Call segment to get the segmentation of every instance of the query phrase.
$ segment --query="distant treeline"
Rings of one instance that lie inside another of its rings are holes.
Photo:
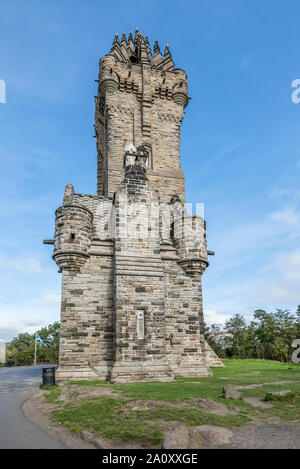
[[[235,314],[227,321],[223,327],[217,324],[205,327],[205,338],[220,358],[253,358],[275,360],[286,362],[290,362],[293,351],[292,342],[296,339],[300,339],[300,304],[295,314],[290,311],[278,309],[274,312],[269,313],[263,310],[256,310],[252,321],[247,323],[241,315]]]
[[[37,363],[51,363],[55,364],[58,363],[59,345],[60,324],[58,321],[47,327],[41,329],[37,331],[40,337],[47,346],[37,343]],[[6,353],[7,361],[13,361],[16,366],[33,364],[35,347],[35,334],[22,333],[11,341],[7,348]]]

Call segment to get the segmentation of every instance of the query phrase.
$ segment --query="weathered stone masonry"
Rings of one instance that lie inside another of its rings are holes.
[[[116,36],[110,53],[101,59],[96,101],[95,124],[98,158],[98,196],[74,193],[73,186],[67,185],[62,206],[56,211],[56,226],[53,257],[62,272],[61,334],[58,379],[106,379],[118,382],[157,380],[166,381],[178,376],[211,376],[210,365],[223,365],[204,341],[201,276],[208,265],[205,221],[200,217],[187,215],[184,209],[185,195],[185,184],[180,162],[180,128],[185,107],[188,102],[187,79],[185,71],[175,68],[168,46],[163,57],[156,41],[153,55],[148,40],[137,31],[135,37],[123,35],[121,40]]]

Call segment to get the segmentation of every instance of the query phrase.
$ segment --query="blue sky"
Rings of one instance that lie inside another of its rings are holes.
[[[208,321],[222,323],[233,313],[242,313],[248,319],[257,307],[273,310],[277,307],[296,308],[300,301],[300,106],[291,102],[292,81],[300,77],[299,22],[300,4],[298,0],[263,0],[230,0],[103,2],[99,0],[43,0],[0,0],[0,78],[7,83],[7,103],[0,105],[1,206],[0,217],[0,339],[9,340],[20,331],[30,331],[59,319],[60,276],[51,257],[52,247],[43,245],[41,240],[53,237],[55,209],[61,204],[65,184],[72,183],[78,193],[96,193],[96,151],[93,136],[94,99],[99,58],[110,50],[114,34],[138,30],[148,35],[152,45],[157,38],[162,50],[168,42],[177,67],[184,68],[189,75],[189,93],[192,98],[183,123],[181,157],[187,185],[187,201],[205,201],[209,249],[216,251],[203,281],[205,317]]]

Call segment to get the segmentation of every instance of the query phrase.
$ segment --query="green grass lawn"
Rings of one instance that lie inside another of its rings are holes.
[[[180,379],[167,383],[138,383],[119,385],[106,383],[102,381],[73,381],[62,387],[61,393],[54,389],[47,398],[48,402],[55,403],[59,397],[54,413],[56,422],[66,426],[76,433],[85,429],[109,439],[118,438],[122,440],[143,440],[154,445],[159,444],[163,437],[163,431],[171,420],[187,426],[216,425],[234,428],[250,421],[265,421],[270,417],[276,416],[286,420],[300,420],[300,365],[261,360],[223,360],[227,368],[213,368],[214,378],[198,378]],[[267,392],[289,389],[294,392],[295,399],[289,401],[272,400],[273,409],[257,409],[243,401],[243,397],[265,397]],[[283,380],[299,381],[291,384],[267,385],[261,388],[242,390],[240,399],[232,400],[224,399],[223,386],[269,383]],[[235,406],[240,413],[220,416],[205,411],[197,402],[192,400],[196,398],[208,398],[229,406]],[[106,391],[112,395],[97,395],[97,389]],[[74,399],[80,392],[80,398]],[[92,391],[93,395],[88,394]]]

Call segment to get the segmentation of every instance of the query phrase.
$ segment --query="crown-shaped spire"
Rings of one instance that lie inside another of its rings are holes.
[[[130,32],[127,40],[126,34],[123,33],[120,41],[118,33],[115,35],[111,52],[119,61],[126,62],[133,64],[139,64],[141,63],[148,64],[157,69],[160,69],[164,71],[172,71],[175,67],[168,44],[165,46],[164,56],[162,56],[159,45],[157,40],[155,40],[153,54],[149,42],[148,36],[143,36],[136,28],[134,39],[132,32]]]

